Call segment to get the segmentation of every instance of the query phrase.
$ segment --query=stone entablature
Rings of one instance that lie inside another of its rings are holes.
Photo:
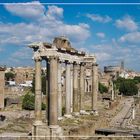
[[[65,47],[63,46],[61,47],[56,44],[55,39],[52,44],[45,42],[33,43],[29,45],[29,47],[34,49],[34,54],[33,59],[36,59],[41,57],[44,58],[42,57],[48,58],[52,56],[55,56],[59,58],[59,60],[63,62],[68,61],[71,63],[75,63],[74,62],[81,64],[80,63],[84,61],[84,62],[89,63],[96,63],[96,59],[94,55],[89,55],[84,52],[82,52],[72,48],[71,46]]]

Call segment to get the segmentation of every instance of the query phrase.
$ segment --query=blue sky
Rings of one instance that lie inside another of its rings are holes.
[[[0,65],[15,66],[33,66],[34,64],[32,59],[32,50],[27,47],[27,43],[28,44],[35,41],[46,41],[51,42],[54,37],[64,35],[68,37],[72,43],[73,47],[82,50],[95,54],[98,62],[101,68],[106,65],[119,65],[121,60],[124,60],[126,67],[133,70],[140,71],[140,9],[140,5],[96,5],[57,5],[55,4],[51,5],[47,5],[42,4],[43,0],[41,2],[37,1],[31,1],[27,4],[1,4],[0,7]],[[59,0],[54,1],[57,2],[76,2],[73,0],[69,0],[65,1]],[[17,2],[17,0],[1,1],[2,2]],[[116,2],[130,2],[132,1],[120,0]],[[86,0],[77,1],[78,2],[91,2],[91,0],[86,1]],[[27,0],[20,0],[20,2],[27,2]],[[115,2],[111,0],[107,2]],[[132,2],[140,2],[136,0]],[[46,1],[49,2],[53,2],[50,0]],[[101,2],[106,2],[105,0],[103,1]]]

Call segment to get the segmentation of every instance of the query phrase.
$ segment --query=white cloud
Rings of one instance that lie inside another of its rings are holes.
[[[138,43],[140,43],[140,32],[133,32],[126,34],[120,37],[119,41],[125,43],[126,42],[131,43],[135,43],[133,44]]]
[[[63,9],[56,6],[48,6],[48,10],[46,15],[47,15],[48,18],[54,18],[55,17],[56,18],[61,17],[62,19],[63,15]]]
[[[110,65],[120,65],[120,63],[123,59],[125,62],[125,67],[131,69],[139,70],[139,65],[140,65],[139,61],[140,57],[140,49],[138,45],[137,44],[133,45],[127,44],[122,44],[113,38],[112,41],[98,44],[93,45],[86,48],[83,48],[83,50],[87,50],[88,49],[90,53],[94,53],[96,55],[97,59],[97,63],[98,63],[100,68],[103,68],[103,66]]]
[[[105,38],[105,34],[102,32],[98,32],[97,34],[96,32],[96,36],[100,38]]]
[[[134,31],[138,29],[138,26],[136,22],[129,16],[126,16],[121,19],[116,20],[115,25],[119,28],[125,29],[129,31]]]
[[[98,61],[106,61],[110,59],[111,59],[111,55],[109,53],[103,52],[96,52],[95,54],[97,58]]]
[[[102,16],[98,14],[86,14],[86,17],[90,18],[91,20],[96,21],[102,23],[107,23],[111,21],[113,19],[107,15],[103,16]]]
[[[45,11],[45,7],[38,1],[35,1],[26,3],[14,4],[5,4],[5,7],[7,11],[8,11],[14,15],[26,18],[33,18],[31,19],[35,18],[39,18],[43,16],[44,16]]]
[[[16,4],[18,3],[10,4],[5,4],[5,9],[13,15],[26,19],[27,20],[17,23],[6,23],[0,22],[0,45],[5,49],[9,49],[9,46],[14,46],[18,47],[19,45],[19,49],[15,50],[14,51],[14,48],[12,53],[9,52],[9,57],[5,60],[4,61],[5,64],[10,65],[29,65],[33,62],[31,61],[32,55],[32,50],[27,49],[27,45],[32,42],[42,41],[46,42],[52,42],[52,39],[57,36],[62,36],[62,35],[66,36],[70,39],[71,43],[75,45],[75,47],[81,46],[86,40],[90,35],[90,29],[89,25],[85,23],[69,24],[64,22],[63,17],[63,12],[64,12],[63,8],[56,6],[50,6],[46,7],[42,5],[39,1],[35,1],[35,2],[24,3]],[[25,60],[26,58],[26,61],[22,61]]]
[[[119,64],[122,59],[130,61],[132,61],[131,57],[133,58],[134,56],[130,56],[130,54],[134,55],[132,53],[133,48],[127,47],[123,47],[118,45],[116,46],[115,47],[113,42],[108,43],[110,44],[106,43],[106,44],[104,43],[98,44],[91,47],[91,48],[96,55],[97,57],[98,63],[103,66],[108,65],[114,65]]]
[[[64,35],[68,37],[70,41],[77,42],[82,42],[84,41],[90,36],[89,25],[84,23],[72,24],[65,24],[63,20],[62,21],[64,9],[56,6],[48,6],[48,10],[38,1],[34,2],[19,4],[6,4],[5,7],[8,11],[15,15],[26,18],[30,20],[30,22],[28,23],[19,23],[15,24],[11,23],[4,24],[6,23],[0,23],[0,39],[2,40],[0,43],[3,44],[11,44],[9,43],[16,44],[21,44],[19,45],[25,44],[36,41],[49,41],[56,36],[60,36]],[[32,20],[29,19],[34,19]]]

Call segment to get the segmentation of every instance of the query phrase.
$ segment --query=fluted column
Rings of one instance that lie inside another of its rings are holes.
[[[58,78],[57,79],[58,71],[58,57],[52,56],[50,58],[50,78],[49,83],[50,81],[49,87],[50,85],[49,101],[49,125],[57,125],[58,113],[57,109],[58,105],[58,92],[57,94],[58,90],[57,91],[58,84],[57,86]]]
[[[35,58],[35,124],[39,125],[40,124],[42,123],[42,109],[41,111],[42,100],[41,85],[41,58],[37,58],[36,60]]]
[[[58,62],[58,119],[61,119],[62,117],[62,87],[61,74],[61,62]]]
[[[73,111],[74,113],[78,113],[78,64],[74,63],[73,66]]]
[[[85,70],[84,63],[81,63],[80,66],[80,113],[86,112],[84,110],[84,101],[85,87],[85,74],[84,76],[85,72],[84,74]]]
[[[92,67],[92,109],[93,113],[97,113],[97,103],[98,89],[98,64],[93,64]]]
[[[66,112],[65,116],[68,117],[72,116],[70,115],[71,111],[71,64],[68,62],[66,62]]]

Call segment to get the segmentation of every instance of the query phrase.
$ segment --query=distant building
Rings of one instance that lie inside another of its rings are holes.
[[[121,71],[121,70],[120,66],[105,66],[104,69],[104,73],[109,75],[112,76],[113,79],[117,79],[118,78]]]
[[[13,86],[17,85],[16,84],[15,81],[6,81],[6,85]]]
[[[100,75],[99,81],[100,83],[107,87],[109,87],[109,84],[111,77],[109,74],[103,73]]]
[[[14,68],[13,70],[15,74],[15,80],[16,84],[25,84],[27,80],[28,81],[32,81],[33,79],[34,74],[35,72],[33,68],[31,67],[16,67],[18,68]]]
[[[25,81],[25,83],[21,84],[19,84],[19,86],[24,87],[32,87],[32,81]]]
[[[127,72],[124,71],[120,73],[119,76],[119,77],[123,78],[128,79],[129,75]]]

